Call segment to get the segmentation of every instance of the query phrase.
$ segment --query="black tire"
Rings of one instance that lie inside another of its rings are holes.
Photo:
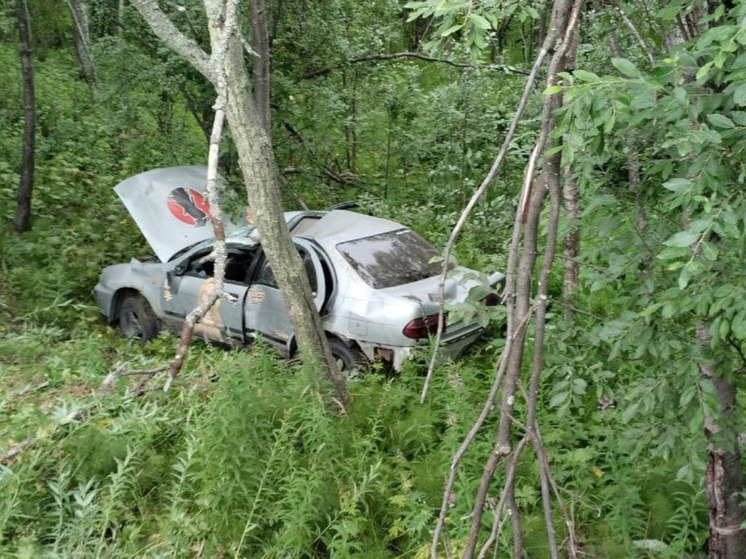
[[[368,372],[368,361],[362,352],[355,346],[350,347],[338,339],[329,339],[329,343],[332,355],[335,359],[340,372],[349,379],[358,378]]]
[[[119,310],[119,325],[124,337],[137,339],[143,343],[157,336],[159,329],[159,324],[156,316],[148,302],[140,294],[131,294],[124,297]]]

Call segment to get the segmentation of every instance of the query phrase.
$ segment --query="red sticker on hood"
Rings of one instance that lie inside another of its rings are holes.
[[[186,188],[180,187],[171,191],[167,199],[167,205],[171,213],[181,222],[198,227],[204,226],[211,217],[209,205],[203,194],[192,188]]]

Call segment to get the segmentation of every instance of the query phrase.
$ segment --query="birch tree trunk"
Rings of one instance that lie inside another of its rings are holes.
[[[225,0],[204,0],[213,51],[217,49],[228,33],[225,52],[208,56],[194,40],[182,34],[160,9],[155,0],[131,0],[133,4],[145,19],[155,34],[168,46],[183,57],[216,86],[220,75],[224,70],[226,81],[226,112],[248,194],[248,204],[261,237],[262,246],[283,295],[295,332],[301,357],[308,371],[312,373],[311,380],[332,397],[340,408],[346,409],[350,401],[345,381],[332,356],[313,298],[308,278],[285,222],[281,203],[278,174],[276,168],[271,143],[260,120],[251,89],[251,84],[245,67],[239,30],[224,28]],[[224,68],[215,68],[214,59],[224,59]]]
[[[100,88],[100,84],[96,68],[93,62],[92,56],[90,52],[90,44],[89,31],[85,4],[77,0],[66,0],[69,9],[73,20],[73,36],[75,47],[76,55],[81,71],[85,80],[98,91]]]
[[[18,47],[21,64],[23,87],[24,119],[24,126],[22,150],[22,162],[14,225],[16,232],[21,233],[31,230],[31,207],[34,179],[34,166],[36,117],[32,49],[29,15],[26,0],[16,0],[16,7],[19,30],[19,43]]]

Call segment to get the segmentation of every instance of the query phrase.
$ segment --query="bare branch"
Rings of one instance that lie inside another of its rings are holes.
[[[209,56],[202,49],[195,40],[185,35],[177,28],[160,8],[155,0],[131,0],[132,4],[148,23],[155,35],[168,46],[191,64],[204,76],[211,82],[215,83],[217,77]]]
[[[489,172],[471,198],[461,214],[449,237],[445,250],[442,273],[440,277],[438,298],[439,302],[439,309],[438,326],[434,346],[421,396],[420,402],[424,403],[431,380],[437,361],[437,356],[444,328],[444,294],[448,263],[457,237],[474,207],[491,183],[498,177],[500,169],[529,98],[534,88],[535,82],[544,59],[550,50],[547,41],[539,53],[527,80],[523,93],[500,150]]]
[[[512,454],[506,473],[506,478],[501,496],[499,501],[495,508],[495,517],[490,535],[483,545],[478,555],[478,559],[484,559],[491,546],[496,542],[499,535],[499,531],[502,525],[501,521],[502,511],[508,498],[508,487],[513,485],[515,474],[515,468],[518,459],[522,453],[524,448],[528,441],[528,436],[524,436],[519,442]]]
[[[640,46],[641,49],[647,58],[651,66],[655,65],[655,59],[651,50],[645,41],[637,28],[620,5],[615,1],[610,2],[610,3],[621,18],[624,23],[630,30]]]
[[[521,336],[525,331],[530,316],[530,312],[523,322],[517,327],[514,335],[506,339],[506,345],[498,359],[496,375],[485,403],[479,416],[456,452],[450,467],[450,473],[444,491],[444,495],[438,520],[434,529],[431,547],[431,558],[437,559],[437,547],[445,525],[446,514],[460,464],[462,458],[484,423],[490,412],[494,409],[497,393],[505,371],[507,363],[506,357],[509,353],[510,349],[516,338]]]
[[[19,455],[26,449],[32,446],[38,442],[39,437],[34,436],[14,445],[1,455],[0,456],[0,464],[7,464]],[[72,422],[82,420],[88,413],[88,408],[78,408],[68,414],[53,427],[53,433],[62,426]]]

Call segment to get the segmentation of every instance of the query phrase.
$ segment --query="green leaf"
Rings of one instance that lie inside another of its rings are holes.
[[[698,409],[694,414],[691,419],[689,423],[689,429],[692,434],[701,434],[702,430],[704,426],[704,415],[701,409]]]
[[[631,107],[637,109],[645,109],[654,107],[656,104],[656,98],[654,90],[646,90],[633,98],[630,104]]]
[[[627,59],[623,58],[612,58],[611,60],[612,64],[619,72],[628,77],[633,78],[641,78],[642,76],[639,70],[635,66],[634,64]]]
[[[679,404],[682,407],[686,406],[693,398],[696,392],[696,386],[690,386],[681,394]]]
[[[625,408],[622,414],[621,418],[623,423],[626,424],[636,415],[639,406],[639,402],[635,402]]]
[[[544,95],[553,95],[562,92],[565,86],[559,85],[548,86],[544,91]]]
[[[659,18],[664,21],[671,21],[675,19],[679,12],[681,8],[677,3],[674,2],[667,5],[658,12]]]
[[[664,183],[663,187],[675,193],[680,194],[689,189],[692,185],[692,181],[688,179],[684,178],[673,178]]]
[[[663,243],[665,246],[674,247],[688,247],[698,239],[699,233],[694,232],[690,231],[682,231],[675,234],[668,239]]]
[[[591,72],[583,70],[576,69],[573,74],[577,79],[583,82],[591,83],[600,81],[599,76]]]
[[[711,243],[703,243],[701,246],[703,256],[706,260],[711,261],[716,261],[718,257],[719,251],[715,245]]]
[[[696,75],[696,79],[699,80],[703,79],[708,73],[713,64],[713,62],[708,62],[698,70]]]
[[[684,290],[688,285],[691,275],[691,271],[689,266],[684,266],[681,271],[678,280],[679,289]]]
[[[721,114],[714,113],[706,115],[707,120],[714,126],[727,129],[731,128],[735,128],[734,122],[729,118]]]
[[[441,33],[441,37],[446,37],[463,28],[462,24],[457,24],[450,27]]]
[[[559,392],[552,397],[550,401],[550,407],[555,408],[561,406],[569,398],[570,394],[569,392]]]
[[[486,30],[490,29],[491,25],[488,20],[484,17],[478,14],[471,14],[469,18],[471,22],[475,27]]]
[[[746,84],[741,84],[735,91],[733,95],[733,99],[736,104],[742,106],[746,105]]]

